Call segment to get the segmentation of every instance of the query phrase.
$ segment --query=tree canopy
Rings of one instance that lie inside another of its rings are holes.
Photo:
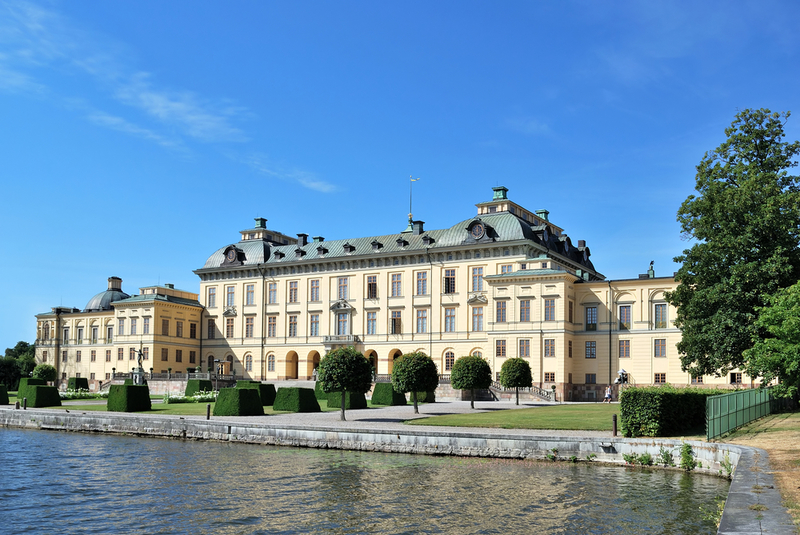
[[[318,379],[322,384],[323,391],[327,393],[334,392],[341,392],[341,420],[345,420],[346,392],[366,393],[371,388],[372,374],[372,367],[364,355],[352,347],[334,349],[322,358],[319,367]]]
[[[45,381],[55,381],[57,377],[57,370],[53,366],[48,364],[42,363],[35,367],[32,373],[32,377],[35,378],[41,379]]]
[[[677,216],[685,238],[695,240],[694,244],[674,260],[682,264],[676,275],[677,288],[666,294],[666,300],[678,308],[675,324],[683,333],[677,348],[681,355],[682,369],[695,376],[724,374],[733,368],[745,366],[745,352],[764,331],[757,322],[759,311],[777,291],[795,283],[800,277],[800,191],[797,177],[787,171],[797,165],[795,158],[800,150],[800,142],[785,143],[783,127],[790,114],[747,109],[737,114],[731,126],[725,130],[727,138],[719,147],[705,155],[697,167],[696,184],[697,195],[690,195],[680,207]]]
[[[5,352],[5,357],[0,357],[0,384],[5,384],[7,388],[12,390],[17,388],[20,377],[29,377],[35,366],[35,345],[22,341],[16,344],[14,348],[7,348]]]
[[[474,408],[475,389],[487,389],[492,383],[490,365],[481,357],[473,355],[461,357],[454,362],[451,372],[451,384],[453,388],[461,390],[470,390],[471,394],[471,408]]]
[[[780,382],[772,392],[779,396],[796,397],[800,386],[800,282],[780,291],[770,298],[768,306],[761,309],[756,325],[757,329],[766,333],[765,337],[755,339],[753,347],[746,351],[745,371],[751,376],[761,376],[766,384],[777,378]]]
[[[401,393],[411,392],[414,408],[414,413],[418,414],[417,392],[428,392],[436,389],[439,381],[437,368],[431,357],[422,352],[415,352],[404,355],[394,363],[391,380],[394,390]]]
[[[501,368],[499,380],[500,384],[505,388],[515,388],[516,398],[516,405],[519,405],[519,388],[523,388],[532,386],[532,375],[530,365],[525,359],[519,358],[509,358],[503,364]]]

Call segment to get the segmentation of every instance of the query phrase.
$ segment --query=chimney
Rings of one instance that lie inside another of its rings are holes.
[[[585,240],[578,240],[578,247],[581,248],[586,246],[586,244]]]
[[[424,221],[413,221],[412,224],[412,231],[413,235],[419,235],[423,233]]]
[[[549,222],[549,211],[545,209],[540,209],[535,211],[535,214],[540,218],[544,220]]]
[[[121,291],[122,279],[118,277],[114,276],[108,278],[108,290],[114,290]]]
[[[169,289],[174,289],[174,284],[170,283],[165,283],[164,286]]]
[[[308,234],[303,233],[299,233],[297,234],[298,238],[298,245],[302,247],[303,246],[305,246],[308,242]]]
[[[324,242],[324,237],[320,236],[317,236],[312,238],[314,243],[320,243]]]

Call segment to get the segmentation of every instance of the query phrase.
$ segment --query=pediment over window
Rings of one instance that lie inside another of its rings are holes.
[[[484,305],[488,303],[488,300],[486,296],[482,294],[471,294],[467,302],[470,305]]]
[[[354,310],[354,309],[345,299],[341,299],[337,301],[332,305],[331,304],[330,310],[336,312],[350,312]]]

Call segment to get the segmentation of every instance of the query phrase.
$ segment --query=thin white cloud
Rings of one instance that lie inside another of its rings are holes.
[[[315,174],[310,172],[295,169],[291,170],[284,170],[272,164],[266,155],[258,153],[254,153],[245,158],[242,162],[249,166],[255,171],[261,174],[282,180],[295,182],[306,188],[323,193],[329,193],[337,190],[336,185],[317,178]]]
[[[178,150],[185,151],[185,147],[180,141],[170,139],[144,128],[134,125],[122,118],[114,116],[101,112],[94,112],[87,116],[92,123],[126,133],[132,134],[143,139],[153,141],[164,147]]]

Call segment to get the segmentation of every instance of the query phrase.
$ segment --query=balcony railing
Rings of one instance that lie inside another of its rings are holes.
[[[349,344],[358,343],[361,341],[357,335],[324,335],[323,338],[323,344]]]

